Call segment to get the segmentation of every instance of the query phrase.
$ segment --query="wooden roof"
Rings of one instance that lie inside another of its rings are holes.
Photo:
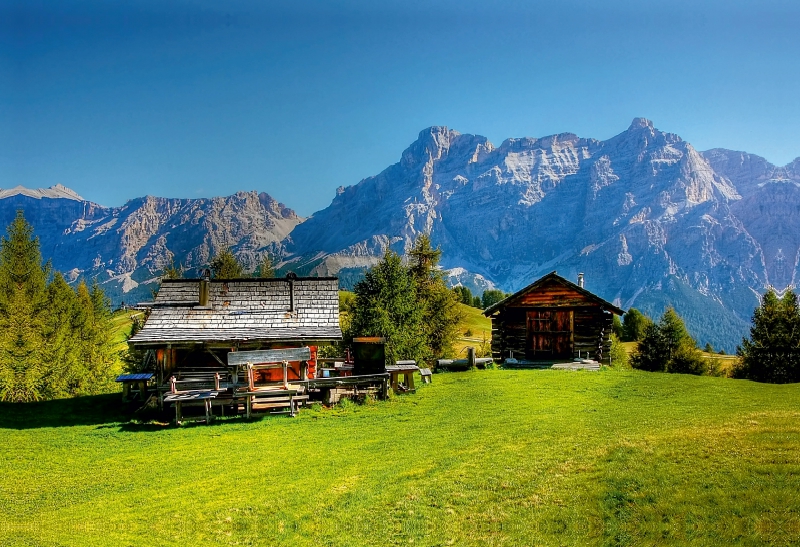
[[[208,281],[208,306],[200,306],[200,279],[164,280],[154,302],[150,304],[152,310],[143,328],[128,341],[134,345],[157,345],[210,342],[227,342],[330,341],[342,339],[339,322],[338,279],[333,277],[302,278],[291,275],[286,278],[212,280]]]
[[[483,313],[487,317],[492,315],[501,309],[509,306],[526,304],[525,299],[526,296],[541,290],[550,285],[557,284],[562,286],[589,304],[593,304],[619,315],[623,315],[625,311],[574,283],[560,276],[554,270],[528,286],[487,308]]]

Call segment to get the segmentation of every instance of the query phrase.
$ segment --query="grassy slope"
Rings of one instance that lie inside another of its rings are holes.
[[[271,417],[249,423],[240,419],[182,428],[120,423],[114,396],[20,407],[0,406],[3,441],[0,452],[0,544],[49,545],[409,545],[687,545],[787,545],[800,536],[800,410],[800,385],[776,386],[727,379],[605,370],[599,373],[493,370],[435,375],[434,384],[388,402],[333,410],[304,410],[297,418]]]
[[[463,358],[466,354],[464,350],[465,346],[471,346],[479,348],[483,340],[484,334],[489,344],[491,341],[491,320],[482,314],[482,310],[462,304],[458,304],[463,313],[463,318],[459,326],[459,337],[455,345],[456,351],[459,357]],[[472,335],[468,337],[464,334],[468,331],[471,331]]]

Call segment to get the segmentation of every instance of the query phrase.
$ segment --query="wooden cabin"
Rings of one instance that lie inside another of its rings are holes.
[[[339,322],[338,280],[334,277],[298,277],[292,272],[284,278],[238,279],[179,279],[163,281],[154,301],[147,304],[150,312],[142,329],[128,341],[131,346],[144,351],[156,371],[158,383],[162,385],[172,376],[224,369],[228,365],[228,352],[311,346],[311,360],[291,363],[288,372],[289,380],[303,380],[316,376],[316,346],[342,340]],[[279,369],[266,369],[258,372],[260,382],[282,382],[284,371]]]
[[[596,360],[606,364],[610,363],[610,337],[612,326],[613,314],[622,315],[625,311],[581,287],[582,278],[577,285],[552,272],[514,294],[486,309],[483,314],[492,319],[492,355],[497,362],[512,358],[521,362],[551,364],[583,357]]]

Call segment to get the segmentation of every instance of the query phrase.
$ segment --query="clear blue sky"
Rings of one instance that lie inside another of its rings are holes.
[[[747,150],[782,166],[800,154],[800,1],[531,1],[408,0],[400,2],[358,1],[69,1],[0,1],[0,187],[66,185],[92,201],[111,206],[145,194],[175,197],[226,195],[239,190],[264,190],[305,216],[328,205],[338,185],[352,185],[394,163],[424,127],[443,124],[461,132],[485,135],[497,145],[505,138],[571,132],[603,140],[624,130],[636,115],[652,119],[658,128],[678,134],[701,150],[716,147]]]

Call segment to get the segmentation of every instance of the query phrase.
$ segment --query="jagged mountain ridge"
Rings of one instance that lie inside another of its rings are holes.
[[[678,136],[657,130],[649,120],[637,117],[626,131],[603,142],[566,133],[538,139],[507,139],[498,148],[481,136],[463,135],[443,127],[430,127],[403,153],[399,162],[351,187],[338,189],[332,204],[293,230],[287,248],[298,264],[312,257],[317,273],[333,273],[339,268],[371,265],[388,247],[405,253],[418,234],[426,231],[443,250],[443,267],[457,267],[479,275],[510,292],[553,270],[574,278],[578,271],[586,272],[587,287],[624,307],[636,306],[656,316],[670,303],[686,316],[697,338],[731,350],[745,330],[758,296],[770,284],[782,289],[798,280],[798,211],[792,208],[800,186],[796,179],[798,160],[781,169],[756,156],[717,149],[702,154]]]
[[[76,276],[98,277],[116,302],[149,298],[149,284],[172,256],[189,267],[200,266],[221,246],[231,246],[251,268],[265,251],[283,257],[282,267],[306,274],[336,274],[349,286],[390,247],[404,253],[419,233],[426,231],[443,251],[443,265],[450,270],[449,280],[479,291],[495,285],[512,292],[553,269],[570,278],[585,271],[588,289],[624,307],[635,306],[655,316],[672,303],[685,318],[696,338],[731,351],[746,330],[759,293],[769,284],[781,289],[797,282],[800,259],[800,159],[780,168],[755,155],[720,149],[699,152],[676,135],[659,131],[647,119],[637,118],[626,131],[604,142],[567,133],[540,138],[508,139],[496,147],[482,136],[461,134],[443,127],[427,128],[402,154],[399,162],[355,185],[338,189],[331,205],[306,220],[266,195],[253,192],[208,200],[178,200],[149,197],[132,200],[120,208],[101,207],[62,187],[46,190],[0,190],[0,221],[7,223],[21,207],[41,238],[44,257],[52,257],[56,268]]]
[[[5,227],[12,221],[17,210],[22,210],[39,238],[43,257],[52,260],[54,268],[65,273],[69,281],[73,281],[81,277],[98,279],[115,303],[148,300],[158,275],[173,260],[191,270],[206,264],[214,254],[224,247],[231,247],[249,269],[254,269],[264,253],[278,254],[280,243],[303,218],[265,193],[240,192],[228,197],[205,199],[173,199],[148,196],[131,200],[121,207],[104,207],[82,199],[70,190],[61,187],[55,192],[50,189],[19,191],[0,190],[10,194],[0,200],[0,221]]]

